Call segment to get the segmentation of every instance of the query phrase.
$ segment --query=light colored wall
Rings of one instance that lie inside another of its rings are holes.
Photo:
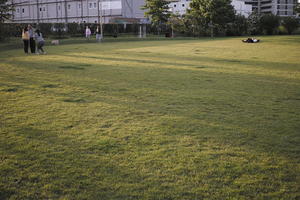
[[[252,12],[252,5],[246,4],[245,5],[245,1],[241,0],[232,0],[232,4],[234,7],[238,15],[239,14],[240,14],[246,17],[248,17]]]
[[[15,5],[15,9],[12,20],[13,22],[36,23],[38,22],[38,18],[40,23],[45,22],[52,22],[50,23],[66,22],[66,14],[67,16],[67,22],[80,22],[93,23],[98,22],[98,0],[67,0],[67,4],[62,0],[39,0],[39,6],[37,6],[37,1],[35,0],[27,1],[29,0],[11,0]],[[144,18],[144,11],[140,9],[144,4],[144,0],[102,0],[102,5],[100,2],[99,8],[103,7],[102,8],[103,23],[109,23],[110,19],[114,17],[142,18]],[[101,10],[99,13],[101,14]]]

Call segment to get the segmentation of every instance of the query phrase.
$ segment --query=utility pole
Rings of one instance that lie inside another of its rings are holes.
[[[40,20],[40,16],[39,13],[40,15],[39,6],[39,0],[37,0],[37,5],[36,3],[37,7],[37,23],[38,25]]]
[[[102,0],[98,0],[98,6],[100,9],[100,10],[98,9],[98,21],[100,21],[100,26],[101,38],[101,42],[104,38],[103,33],[103,14],[102,5],[103,1]],[[99,4],[100,2],[100,6]]]

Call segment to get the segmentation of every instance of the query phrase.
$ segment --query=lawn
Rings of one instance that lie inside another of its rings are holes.
[[[257,44],[243,44],[239,38],[197,39],[169,39],[133,41],[107,41],[103,43],[67,43],[57,46],[46,46],[47,55],[24,55],[21,49],[3,48],[0,52],[0,199],[151,199],[155,200],[246,199],[282,199],[291,200],[300,198],[300,36],[275,36],[259,38],[263,41]]]

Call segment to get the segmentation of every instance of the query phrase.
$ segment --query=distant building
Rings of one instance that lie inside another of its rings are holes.
[[[232,0],[232,4],[234,7],[236,11],[236,13],[244,16],[247,17],[252,13],[252,5],[250,4],[246,4],[245,0]]]
[[[73,23],[71,22],[80,23],[99,23],[100,19],[100,16],[102,16],[102,23],[108,23],[115,18],[121,18],[126,22],[125,18],[132,19],[144,19],[144,11],[140,9],[144,4],[144,0],[9,0],[15,7],[15,11],[12,12],[12,17],[11,21],[19,23]]]
[[[169,8],[170,6],[170,11],[175,14],[183,15],[187,12],[185,11],[190,8],[190,6],[191,0],[169,0],[170,2]],[[243,15],[247,17],[252,13],[252,6],[251,4],[247,4],[246,5],[245,0],[232,0],[232,4],[234,7],[237,13]]]
[[[297,2],[297,0],[245,0],[245,3],[249,5],[252,5],[252,10],[253,12],[257,12],[259,14],[269,14],[271,13],[275,15],[284,17],[289,16],[296,16],[296,14],[294,10],[294,8]]]
[[[22,23],[99,23],[102,18],[102,23],[118,22],[129,23],[146,22],[144,14],[146,12],[140,8],[145,5],[145,0],[10,0],[9,2],[15,6],[15,9],[12,13],[12,17],[11,22]],[[294,10],[297,0],[232,0],[232,3],[237,13],[248,17],[253,11],[261,14],[268,13],[272,13],[279,16],[296,16]],[[170,11],[175,14],[184,15],[190,7],[191,0],[165,0],[170,2],[169,7]]]
[[[172,13],[176,14],[183,15],[187,12],[185,11],[190,8],[190,6],[191,0],[170,0],[169,9]]]

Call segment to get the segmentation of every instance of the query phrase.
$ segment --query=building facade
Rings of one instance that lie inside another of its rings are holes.
[[[142,19],[144,18],[144,11],[140,9],[144,4],[144,0],[11,0],[11,3],[16,7],[12,14],[11,22],[24,23],[92,23],[98,23],[102,20],[103,23],[108,23],[115,18]]]
[[[10,0],[10,3],[14,5],[15,9],[12,13],[12,17],[11,22],[22,23],[101,23],[119,22],[128,23],[135,23],[139,21],[142,23],[148,22],[145,18],[144,13],[145,11],[141,9],[145,4],[145,0]],[[248,17],[252,12],[256,12],[262,14],[272,13],[279,16],[296,16],[294,10],[297,0],[232,0],[232,3],[237,13]],[[166,0],[170,2],[169,7],[171,12],[181,15],[184,15],[189,7],[191,0]]]
[[[232,0],[232,4],[236,11],[236,13],[243,15],[247,18],[251,13],[256,12],[260,14],[266,14],[271,13],[275,15],[283,17],[290,16],[296,16],[296,14],[294,10],[294,8],[297,2],[297,0]],[[186,13],[186,9],[188,9],[190,4],[191,0],[169,0],[171,1],[170,6],[170,11],[182,15]]]
[[[259,14],[269,14],[271,13],[275,15],[283,17],[292,16],[296,16],[294,9],[297,3],[297,0],[245,0],[245,3],[249,5],[252,5],[252,10],[253,12],[257,12]]]
[[[236,11],[236,13],[244,16],[247,17],[252,13],[252,5],[250,4],[246,4],[245,0],[232,0],[232,4]]]
[[[187,9],[191,7],[189,6],[192,0],[172,0],[174,1],[169,1],[171,2],[169,6],[170,7],[170,11],[175,14],[183,15],[185,14]],[[247,17],[252,13],[252,5],[250,4],[246,4],[245,0],[232,0],[232,3],[231,3],[235,9],[237,13],[243,15]]]

